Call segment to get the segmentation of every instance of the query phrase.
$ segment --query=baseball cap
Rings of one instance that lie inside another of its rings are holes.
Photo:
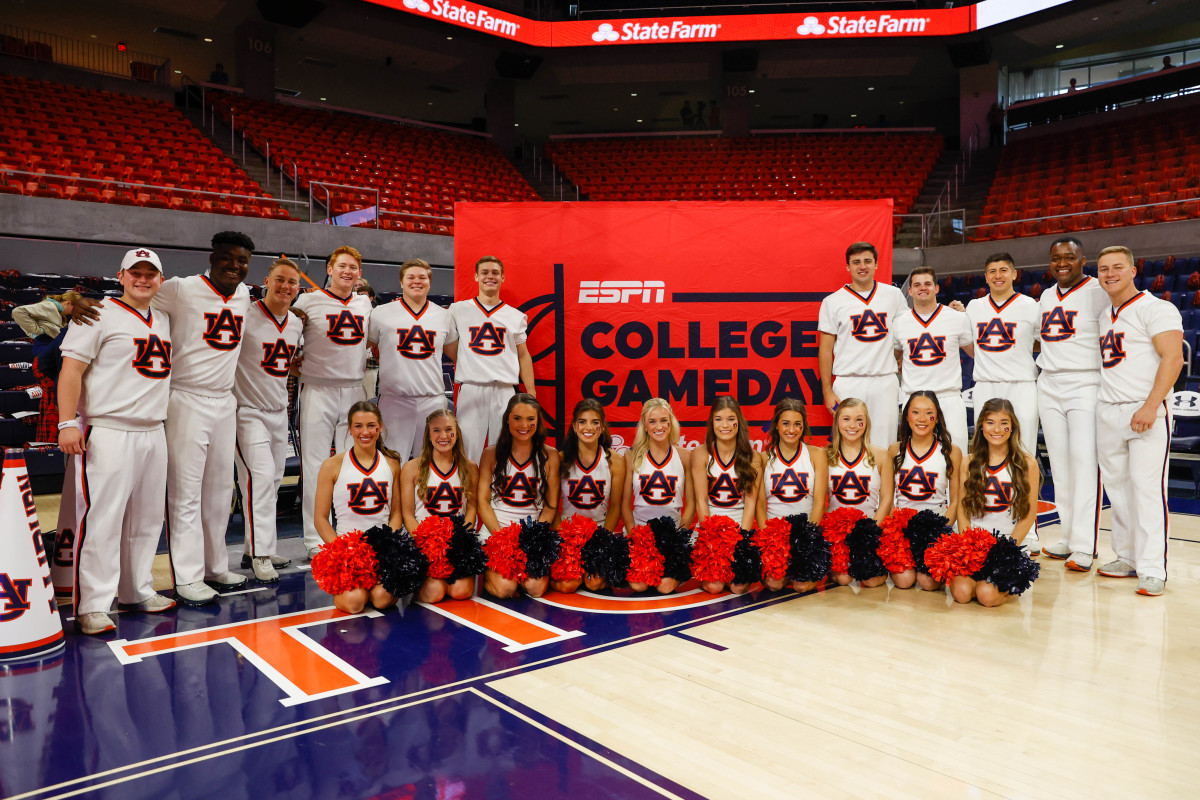
[[[165,275],[161,262],[157,254],[153,251],[146,248],[135,248],[128,251],[124,256],[121,263],[120,269],[125,270],[141,262],[145,262],[150,264],[157,268],[161,274]]]

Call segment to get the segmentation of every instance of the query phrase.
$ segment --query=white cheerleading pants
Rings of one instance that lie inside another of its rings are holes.
[[[504,424],[504,413],[514,393],[514,384],[502,383],[476,384],[463,382],[459,387],[457,398],[457,417],[462,434],[467,457],[478,464],[485,447],[495,444]]]
[[[179,389],[171,389],[165,426],[167,445],[167,542],[176,585],[184,585],[222,574],[230,569],[225,540],[234,490],[234,463],[236,402],[231,392],[219,397],[199,395]]]
[[[243,512],[245,523],[245,554],[254,557],[276,555],[277,541],[276,517],[278,491],[282,481],[286,461],[288,433],[287,420],[287,409],[269,410],[240,405],[237,409],[235,460],[238,482],[241,489]]]
[[[347,415],[353,404],[366,399],[362,381],[339,385],[316,384],[302,381],[299,394],[299,423],[301,443],[303,540],[307,548],[320,546],[322,542],[314,523],[315,498],[319,471],[323,462],[331,456],[331,450],[340,451],[347,447]]]
[[[1100,470],[1110,500],[1112,516],[1111,545],[1117,557],[1134,566],[1139,577],[1153,577],[1166,580],[1167,538],[1169,534],[1169,515],[1167,503],[1167,467],[1169,455],[1171,421],[1165,402],[1161,407],[1155,422],[1145,433],[1136,433],[1129,427],[1132,416],[1143,404],[1138,402],[1114,404],[1100,402],[1097,406],[1097,441]]]
[[[956,391],[935,392],[942,414],[942,418],[953,443],[958,446],[964,454],[968,452],[970,442],[967,423],[966,407],[961,392]],[[900,405],[903,407],[911,396],[910,393]]]
[[[414,396],[387,394],[379,396],[379,404],[386,430],[386,445],[400,454],[405,461],[420,454],[423,442],[426,418],[432,413],[447,408],[447,403],[445,394]]]
[[[885,449],[898,439],[899,398],[899,378],[895,373],[872,376],[836,376],[832,386],[834,394],[840,399],[856,398],[865,402],[870,419],[871,437],[871,445]]]
[[[1096,411],[1100,380],[1098,372],[1043,372],[1038,379],[1038,406],[1041,425],[1048,453],[1054,489],[1054,500],[1060,521],[1061,540],[1071,551],[1090,555],[1096,552],[1100,512],[1100,475],[1097,452],[1096,427]]]
[[[1038,389],[1035,381],[994,382],[985,381],[975,382],[973,393],[973,406],[975,426],[979,426],[981,409],[987,400],[995,398],[1007,399],[1014,408],[1021,431],[1021,442],[1028,453],[1036,458],[1037,454],[1037,439],[1039,422],[1038,409]]]
[[[109,611],[114,595],[123,603],[140,603],[154,595],[152,567],[164,521],[164,496],[167,473],[167,447],[163,426],[143,431],[129,431],[89,426],[84,431],[86,449],[83,455],[72,456],[74,463],[77,545],[75,560],[74,596],[76,617],[88,613]]]

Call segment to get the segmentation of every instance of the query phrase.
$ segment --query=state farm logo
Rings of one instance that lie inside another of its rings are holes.
[[[470,6],[465,3],[456,4],[450,0],[415,0],[403,0],[403,4],[406,9],[428,14],[453,22],[506,36],[517,36],[521,25],[513,20],[494,16],[489,9],[480,6]]]
[[[429,3],[424,0],[404,0],[403,4],[407,9],[418,10],[427,14],[431,9]]]
[[[607,281],[580,281],[578,303],[583,304],[607,304],[630,303],[637,299],[644,303],[664,303],[665,283],[660,281],[609,280]]]
[[[686,23],[680,20],[675,20],[668,23],[658,23],[644,24],[637,22],[628,22],[623,24],[619,32],[614,27],[612,23],[601,23],[591,37],[594,42],[599,43],[622,41],[666,41],[700,39],[715,39],[721,27],[721,23]]]
[[[797,29],[797,33],[801,35],[819,35],[825,33],[826,29],[815,16],[807,16]],[[406,4],[413,0],[405,0]]]

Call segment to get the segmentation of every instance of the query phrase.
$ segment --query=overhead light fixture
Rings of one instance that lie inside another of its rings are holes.
[[[638,119],[636,120],[638,123],[642,123],[643,121],[642,119]]]
[[[869,91],[874,91],[876,87],[870,86],[866,88]]]
[[[749,88],[748,93],[751,94],[755,93],[755,89],[750,89]]]
[[[633,92],[629,95],[632,97],[636,97],[639,95],[635,92]]]
[[[857,118],[858,115],[856,114],[851,114],[850,117],[853,118]]]
[[[453,37],[451,36],[446,36],[446,39],[449,41],[453,40]]]
[[[1062,44],[1056,44],[1055,47],[1055,49],[1063,49],[1064,45]]]
[[[174,69],[174,74],[182,74],[182,71],[178,69]]]
[[[203,41],[207,43],[212,43],[213,39],[210,37],[204,37]]]
[[[326,101],[327,98],[325,97],[320,97],[321,102],[322,101]]]

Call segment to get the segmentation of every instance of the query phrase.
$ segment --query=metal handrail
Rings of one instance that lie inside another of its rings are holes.
[[[319,187],[325,191],[325,207],[328,220],[332,219],[331,198],[330,188],[343,188],[375,194],[376,200],[374,206],[374,220],[376,229],[379,229],[379,216],[380,194],[378,188],[361,187],[322,181],[311,181],[308,188],[309,200],[309,223],[313,222],[313,210],[314,196],[313,187]]]
[[[72,182],[79,182],[96,183],[113,186],[120,188],[142,188],[201,195],[209,195],[225,198],[232,198],[292,204],[300,204],[293,201],[284,200],[268,196],[261,196],[245,195],[228,192],[218,192],[206,190],[148,184],[115,179],[96,178],[62,175],[54,173],[48,173],[6,169],[0,171],[0,175],[28,175],[40,178],[54,178]]]

